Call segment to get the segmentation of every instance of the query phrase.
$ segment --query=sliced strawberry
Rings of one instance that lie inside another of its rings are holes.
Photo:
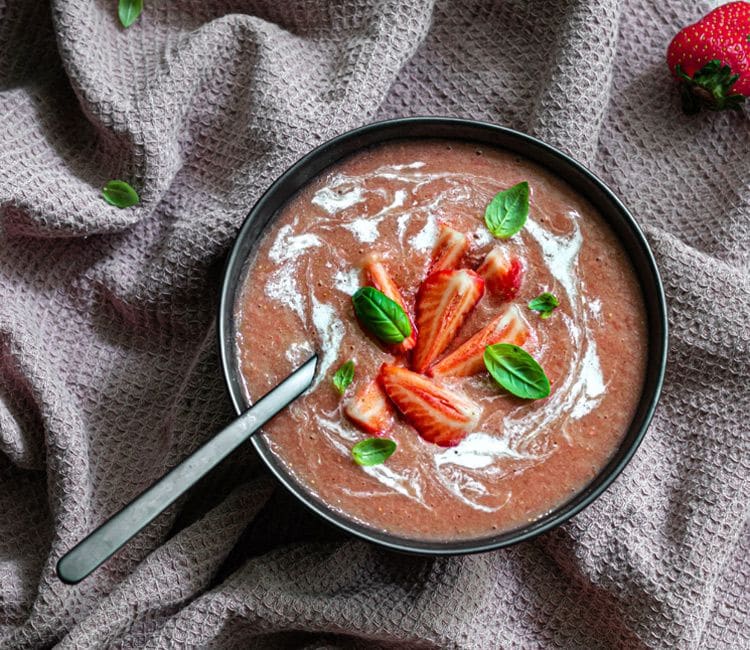
[[[393,411],[384,391],[376,378],[361,385],[352,397],[344,404],[344,412],[348,418],[364,432],[376,435],[383,435],[390,429],[393,423]]]
[[[389,298],[400,305],[408,317],[412,328],[412,334],[400,343],[389,347],[396,352],[405,353],[414,348],[417,338],[417,329],[414,324],[413,319],[409,311],[398,287],[378,255],[371,255],[366,256],[362,266],[365,276],[365,280],[366,284],[379,290]]]
[[[428,275],[439,270],[449,270],[457,268],[462,258],[468,249],[469,243],[467,236],[444,223],[439,224],[439,237],[433,250]]]
[[[521,346],[526,342],[530,333],[529,327],[517,305],[510,305],[505,312],[471,337],[439,362],[431,367],[427,373],[431,376],[448,376],[461,377],[473,375],[485,370],[483,355],[486,347],[498,343],[508,343]]]
[[[524,271],[524,267],[520,258],[513,254],[504,246],[497,246],[490,252],[477,270],[478,274],[484,278],[487,284],[487,289],[504,300],[511,300],[516,296],[521,286]]]
[[[456,446],[477,424],[481,413],[481,407],[464,396],[446,388],[421,375],[401,367],[385,364],[381,368],[379,377],[387,394],[407,420],[425,440],[446,447]]]
[[[421,285],[416,302],[416,319],[420,334],[412,358],[412,367],[418,372],[423,373],[448,346],[455,336],[468,315],[475,306],[484,293],[484,281],[475,272],[466,269],[437,271],[428,276]]]

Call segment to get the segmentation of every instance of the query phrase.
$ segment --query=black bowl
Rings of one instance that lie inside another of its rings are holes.
[[[618,237],[629,256],[641,286],[648,315],[649,348],[645,381],[637,410],[626,435],[612,459],[589,485],[570,500],[534,522],[513,530],[477,539],[452,541],[423,541],[397,536],[365,526],[343,516],[309,493],[290,476],[268,448],[262,436],[252,437],[255,449],[277,479],[304,504],[326,520],[354,535],[384,547],[400,551],[429,555],[463,554],[491,550],[526,540],[549,530],[569,519],[591,503],[610,485],[633,456],[649,425],[660,394],[665,369],[668,337],[665,299],[659,274],[647,241],[633,217],[605,184],[579,163],[560,151],[532,137],[510,129],[476,121],[450,118],[419,117],[390,120],[363,126],[339,136],[319,146],[294,164],[274,182],[251,210],[241,228],[227,262],[221,294],[219,318],[219,345],[224,376],[232,402],[239,415],[247,406],[242,388],[235,347],[235,302],[242,287],[246,262],[265,229],[280,208],[299,190],[332,164],[366,147],[394,139],[439,138],[469,141],[498,147],[518,154],[546,168],[566,181],[596,208]]]

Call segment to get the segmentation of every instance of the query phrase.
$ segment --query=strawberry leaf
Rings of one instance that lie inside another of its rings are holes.
[[[102,196],[109,204],[119,208],[126,208],[137,204],[140,200],[138,193],[126,182],[119,180],[109,180],[102,189]]]
[[[485,213],[485,222],[488,229],[494,236],[503,239],[509,238],[518,232],[525,225],[529,212],[529,182],[523,181],[495,195],[487,207]]]
[[[383,342],[390,344],[400,343],[413,332],[408,317],[400,305],[375,288],[367,286],[360,289],[352,296],[352,300],[355,312],[362,325]]]
[[[346,389],[351,383],[354,377],[355,365],[353,360],[349,360],[341,365],[334,375],[332,381],[338,392],[342,395],[345,393]]]
[[[525,399],[540,399],[548,396],[551,390],[549,380],[541,367],[526,351],[519,347],[511,344],[500,343],[488,346],[484,353],[484,362],[490,374],[500,386],[512,394]]]
[[[707,63],[690,77],[679,64],[674,68],[681,85],[681,95],[683,111],[687,114],[697,114],[702,107],[716,111],[727,109],[740,111],[745,98],[742,94],[730,92],[733,86],[739,78],[739,74],[733,74],[729,65],[725,65],[717,58]]]
[[[369,438],[356,443],[351,450],[352,457],[357,464],[363,466],[371,466],[384,463],[395,451],[397,447],[396,442],[390,439],[384,438]]]
[[[541,318],[546,319],[550,317],[555,308],[559,307],[559,302],[556,296],[549,292],[545,292],[528,302],[529,309],[539,312]]]

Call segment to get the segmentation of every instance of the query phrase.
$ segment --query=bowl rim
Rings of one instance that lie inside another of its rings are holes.
[[[234,409],[239,414],[245,409],[244,398],[232,388],[237,379],[232,367],[235,352],[234,325],[235,294],[244,280],[243,268],[248,256],[242,252],[242,244],[252,227],[252,223],[281,188],[314,161],[327,155],[348,143],[368,137],[379,131],[412,127],[470,128],[494,132],[545,153],[579,174],[594,186],[603,198],[622,219],[625,227],[630,231],[648,268],[637,274],[648,316],[649,350],[643,390],[637,405],[642,411],[640,426],[627,448],[621,448],[633,427],[632,422],[614,456],[588,485],[548,513],[527,525],[491,536],[470,539],[444,540],[425,540],[400,536],[370,527],[336,511],[312,494],[291,475],[272,462],[272,453],[259,436],[251,437],[252,444],[267,468],[281,484],[309,509],[329,523],[353,536],[391,550],[412,554],[435,556],[461,555],[490,551],[526,541],[553,529],[580,513],[608,489],[635,455],[650,425],[662,391],[666,367],[669,337],[666,300],[662,281],[652,251],[638,222],[604,181],[568,154],[532,136],[510,128],[474,119],[433,116],[417,116],[380,120],[349,130],[321,143],[284,170],[260,197],[244,219],[236,235],[222,273],[217,329],[220,360],[224,382]],[[346,151],[324,165],[324,169],[363,148],[392,140],[415,138],[451,139],[444,135],[425,136],[398,135],[383,138]],[[648,300],[643,277],[652,279],[652,300]],[[614,230],[611,217],[595,205],[603,220]],[[590,196],[571,184],[576,193],[592,203]],[[651,329],[658,328],[658,341],[653,341]],[[301,184],[307,184],[322,171],[317,171]],[[529,160],[540,166],[546,166],[529,155]],[[651,390],[646,392],[646,383],[651,377]],[[658,353],[655,359],[652,354],[654,343]],[[296,191],[285,195],[284,204]],[[457,140],[470,141],[465,137],[453,136]],[[617,238],[622,244],[622,236],[615,232]],[[230,281],[235,274],[240,281]],[[632,255],[627,251],[632,266]],[[599,481],[594,489],[589,487]]]

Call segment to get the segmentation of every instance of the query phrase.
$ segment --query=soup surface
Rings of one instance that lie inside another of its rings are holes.
[[[473,144],[439,140],[397,141],[365,150],[329,168],[289,201],[272,223],[249,263],[236,308],[237,350],[248,403],[264,394],[317,350],[321,354],[315,386],[263,428],[263,438],[291,475],[318,499],[351,519],[401,536],[427,540],[470,539],[508,530],[539,518],[585,487],[612,457],[628,428],[641,393],[646,361],[646,322],[640,287],[624,251],[596,211],[563,181],[540,167],[508,152]],[[416,296],[430,266],[433,249],[445,224],[468,237],[469,247],[456,267],[478,270],[489,251],[501,246],[504,258],[519,260],[525,272],[514,297],[489,289],[490,282],[438,362],[498,316],[509,315],[528,334],[521,345],[543,367],[552,387],[548,398],[524,400],[501,388],[484,368],[469,376],[440,376],[429,380],[475,404],[476,411],[467,435],[445,447],[427,440],[395,407],[392,425],[380,434],[396,443],[396,451],[380,465],[360,466],[352,459],[352,446],[371,436],[344,413],[357,391],[378,376],[383,363],[409,367],[410,359],[368,335],[354,313],[352,295],[369,280],[362,266],[378,258],[400,289],[406,311],[414,318]],[[525,180],[530,188],[530,214],[522,229],[506,241],[494,238],[485,224],[484,211],[495,194]],[[349,359],[355,362],[354,379],[342,397],[332,383],[334,372]],[[527,304],[545,291],[553,294],[560,304],[546,319]]]

